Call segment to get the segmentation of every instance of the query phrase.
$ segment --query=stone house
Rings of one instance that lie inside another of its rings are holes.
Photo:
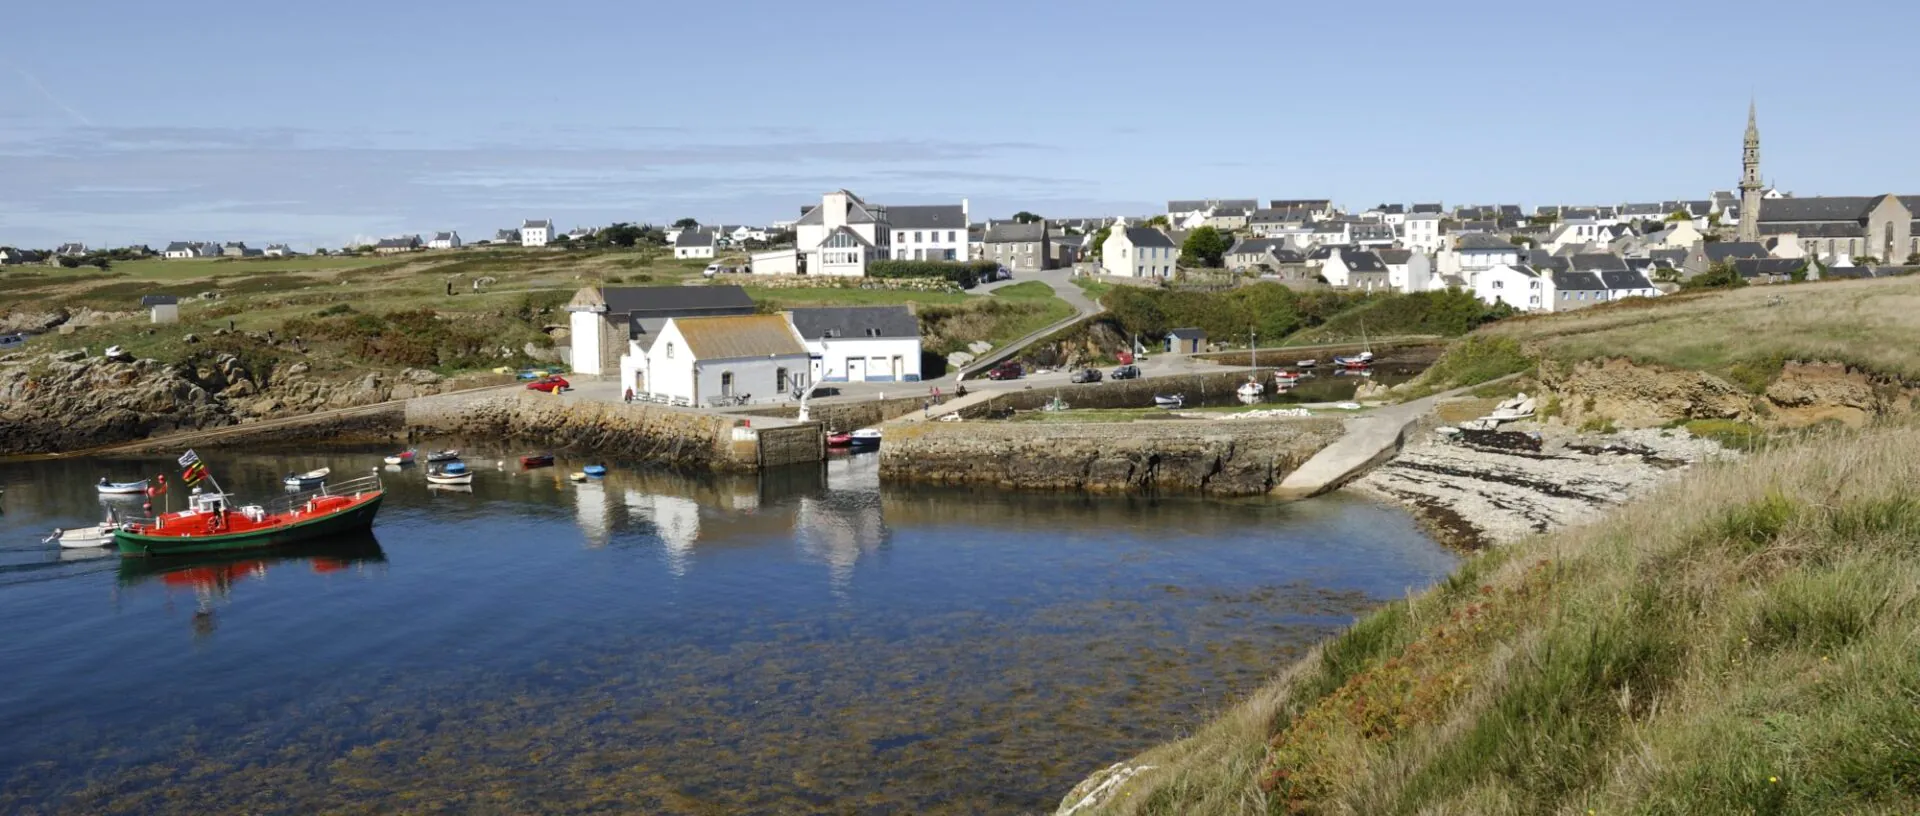
[[[1015,222],[995,222],[989,224],[981,247],[982,259],[993,261],[1017,273],[1035,272],[1055,267],[1049,249],[1048,225],[1043,221],[1024,224]]]

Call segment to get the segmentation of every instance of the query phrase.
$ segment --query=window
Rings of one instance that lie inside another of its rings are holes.
[[[720,387],[722,396],[733,396],[734,392],[734,374],[730,371],[722,371],[720,379]]]
[[[781,367],[776,369],[776,387],[779,392],[784,393],[792,390],[792,385],[788,368]]]
[[[1562,302],[1570,300],[1571,293],[1567,292],[1560,292]]]
[[[947,236],[946,240],[950,243],[956,241],[956,231],[951,230],[947,232]]]
[[[675,350],[674,343],[668,342],[665,348],[665,357],[672,360],[675,356]]]
[[[916,231],[913,235],[913,240],[916,244],[922,242],[922,232]]]
[[[1492,288],[1497,289],[1504,289],[1504,282],[1499,280],[1492,281]]]

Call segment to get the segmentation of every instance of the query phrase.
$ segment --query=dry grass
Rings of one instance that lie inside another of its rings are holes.
[[[1741,366],[1766,368],[1786,359],[1835,361],[1920,382],[1920,277],[1897,278],[1779,286],[1758,286],[1728,291],[1679,295],[1647,300],[1638,299],[1569,313],[1513,319],[1489,326],[1481,333],[1517,337],[1550,360],[1569,361],[1617,357],[1675,368],[1704,371],[1741,381]]]
[[[1667,494],[1632,505],[1606,521],[1476,556],[1440,587],[1377,612],[1189,739],[1154,750],[1135,761],[1152,766],[1098,812],[1117,814],[1418,813],[1920,813],[1920,523],[1920,502],[1910,491],[1920,473],[1920,428],[1883,427],[1814,437],[1736,463],[1700,469]]]

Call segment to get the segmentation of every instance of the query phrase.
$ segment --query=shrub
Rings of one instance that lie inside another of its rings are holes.
[[[1451,344],[1422,377],[1425,382],[1435,387],[1455,387],[1481,384],[1505,376],[1530,370],[1536,365],[1514,338],[1495,335],[1473,335]]]
[[[995,272],[999,265],[995,262],[986,260],[966,262],[922,261],[902,260],[878,260],[867,264],[867,276],[877,278],[940,278],[949,280],[965,288],[972,288],[983,278]]]

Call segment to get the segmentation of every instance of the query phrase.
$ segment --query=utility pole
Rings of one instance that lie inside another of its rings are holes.
[[[1257,375],[1257,332],[1250,328],[1250,366]]]

